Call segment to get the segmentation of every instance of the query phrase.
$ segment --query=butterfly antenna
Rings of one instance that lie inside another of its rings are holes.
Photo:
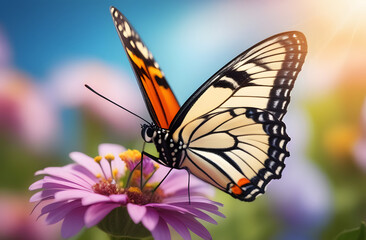
[[[149,124],[151,124],[148,121],[136,114],[129,110],[124,107],[123,107],[115,102],[102,95],[90,87],[89,85],[85,84],[86,89],[87,88],[94,93],[100,97],[108,101],[124,110],[137,117]]]

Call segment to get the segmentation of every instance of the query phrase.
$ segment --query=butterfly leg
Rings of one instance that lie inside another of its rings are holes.
[[[165,179],[166,179],[173,169],[172,167],[165,176],[160,182],[154,189],[153,191],[154,193],[157,189]]]
[[[166,166],[166,164],[159,159],[159,158],[148,153],[144,151],[142,151],[142,155],[144,155],[150,158],[156,162],[162,165]]]
[[[191,174],[188,168],[183,168],[187,171],[188,175],[188,195],[189,205],[191,205],[190,196],[190,176]]]
[[[145,145],[145,141],[143,144],[142,150],[143,149],[142,153],[141,154],[141,161],[140,159],[141,166],[140,171],[141,169],[140,180],[140,189],[142,190],[144,185],[143,182],[143,158]]]
[[[164,165],[160,159],[144,151],[142,153],[142,157],[143,155],[147,156],[156,162],[160,164]],[[166,175],[155,188],[153,191],[154,193],[156,190],[160,185],[166,178],[170,173],[173,169],[172,167]]]
[[[128,187],[133,174],[133,173],[139,165],[141,162],[140,162],[137,164],[136,165],[130,172],[130,174],[127,180],[127,182],[126,186]]]

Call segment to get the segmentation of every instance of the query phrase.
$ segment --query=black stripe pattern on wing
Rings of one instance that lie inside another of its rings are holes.
[[[248,98],[267,98],[268,100],[263,103],[255,102],[253,107],[259,107],[268,110],[277,118],[281,120],[287,109],[290,99],[290,92],[294,86],[294,82],[301,68],[305,58],[307,50],[307,46],[305,38],[300,32],[293,32],[281,35],[269,39],[265,42],[254,47],[238,57],[226,67],[224,71],[218,72],[217,79],[213,84],[214,87],[229,88],[234,91],[234,97],[243,97],[243,102]],[[262,86],[266,95],[258,95],[247,93],[247,90],[240,94],[240,88],[251,87],[257,91]]]
[[[202,179],[212,178],[215,185],[232,195],[233,197],[238,198],[244,201],[251,201],[255,199],[257,195],[264,193],[266,185],[273,179],[277,179],[281,177],[282,171],[285,165],[284,162],[285,157],[289,156],[286,146],[290,139],[286,133],[284,124],[268,112],[260,109],[252,108],[237,108],[233,109],[228,109],[203,116],[185,127],[191,128],[196,127],[196,131],[192,131],[187,149],[187,157],[201,173]],[[250,183],[240,186],[242,190],[240,194],[234,194],[231,190],[233,186],[238,184],[238,180],[242,178],[248,179]],[[217,173],[209,175],[202,169],[210,169],[215,168]],[[216,118],[217,124],[213,126]],[[200,178],[200,174],[195,174]],[[182,132],[186,131],[183,127]]]
[[[263,109],[269,112],[280,121],[286,112],[290,99],[290,93],[294,85],[295,80],[302,67],[307,51],[307,45],[305,37],[302,33],[294,31],[281,33],[264,40],[239,55],[217,72],[198,89],[183,105],[175,117],[173,121],[170,129],[174,132],[199,116],[199,112],[203,115],[207,114],[215,110],[220,111],[226,108],[242,107]]]
[[[264,162],[264,168],[260,169],[255,176],[250,179],[251,184],[246,185],[242,187],[243,192],[239,195],[231,194],[233,197],[238,198],[245,201],[253,201],[259,194],[263,194],[268,183],[273,179],[279,179],[285,166],[284,159],[289,156],[286,146],[290,139],[286,132],[286,127],[284,123],[273,118],[273,116],[267,112],[262,111],[257,109],[248,109],[246,113],[247,117],[252,119],[256,122],[262,124],[264,130],[269,137],[267,143],[269,147],[267,152],[268,158]],[[227,189],[229,189],[230,185],[229,184]]]

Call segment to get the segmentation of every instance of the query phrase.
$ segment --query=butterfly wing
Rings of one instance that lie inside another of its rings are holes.
[[[145,102],[149,110],[149,112],[155,124],[162,128],[167,129],[176,114],[180,108],[179,104],[167,82],[162,71],[150,52],[142,41],[137,33],[124,15],[112,6],[110,9],[114,23],[121,41],[136,75],[142,93],[143,93]]]
[[[170,128],[175,142],[183,141],[186,146],[186,157],[181,163],[181,168],[187,168],[195,175],[237,198],[246,201],[252,201],[259,194],[264,192],[265,187],[271,179],[280,178],[284,163],[285,157],[289,155],[286,149],[286,145],[289,140],[282,119],[286,112],[294,82],[303,64],[307,49],[305,36],[299,32],[286,32],[271,37],[261,42],[239,55],[215,74],[197,90],[183,106],[174,119]]]
[[[180,135],[184,142],[188,142],[186,150],[186,157],[180,166],[183,168],[188,168],[190,172],[205,181],[232,195],[233,197],[248,201],[254,200],[257,195],[264,192],[266,186],[272,178],[280,178],[284,166],[284,160],[289,154],[286,149],[286,145],[290,139],[287,135],[285,129],[285,124],[266,111],[255,108],[243,108],[237,107],[204,115],[196,119],[182,128]]]

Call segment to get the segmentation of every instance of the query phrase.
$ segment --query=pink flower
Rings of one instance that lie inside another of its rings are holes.
[[[56,142],[59,122],[58,122],[56,110],[44,94],[41,88],[34,83],[28,76],[15,70],[5,68],[0,70],[0,131],[2,135],[8,135],[10,139],[14,139],[26,145],[32,150],[43,151],[49,147],[53,147]]]
[[[46,228],[46,224],[44,221],[40,220],[37,221],[35,215],[29,215],[32,210],[32,206],[25,197],[19,194],[1,191],[0,194],[0,239],[11,239],[18,240],[22,239],[33,240],[42,240],[57,239],[57,226]]]
[[[190,204],[189,204],[187,184],[187,173],[183,170],[173,170],[164,182],[154,192],[155,188],[170,169],[159,165],[148,158],[144,157],[143,186],[141,190],[140,184],[141,172],[139,166],[135,167],[141,158],[141,154],[135,150],[126,151],[122,146],[111,144],[100,144],[99,149],[99,156],[92,158],[82,153],[76,152],[71,153],[70,157],[77,163],[61,167],[50,167],[37,172],[36,175],[46,175],[41,179],[31,185],[29,190],[42,190],[32,195],[30,202],[41,202],[48,201],[47,205],[42,208],[41,215],[47,215],[46,222],[52,224],[63,220],[61,232],[63,237],[67,238],[75,235],[85,226],[89,228],[96,225],[109,234],[116,236],[124,236],[147,237],[151,235],[156,239],[171,239],[169,226],[185,239],[191,239],[189,230],[204,239],[211,239],[210,233],[197,219],[216,224],[215,220],[205,212],[211,213],[224,217],[224,215],[217,210],[222,204],[209,200],[206,196],[212,194],[213,189],[207,184],[191,176],[190,189]]]

